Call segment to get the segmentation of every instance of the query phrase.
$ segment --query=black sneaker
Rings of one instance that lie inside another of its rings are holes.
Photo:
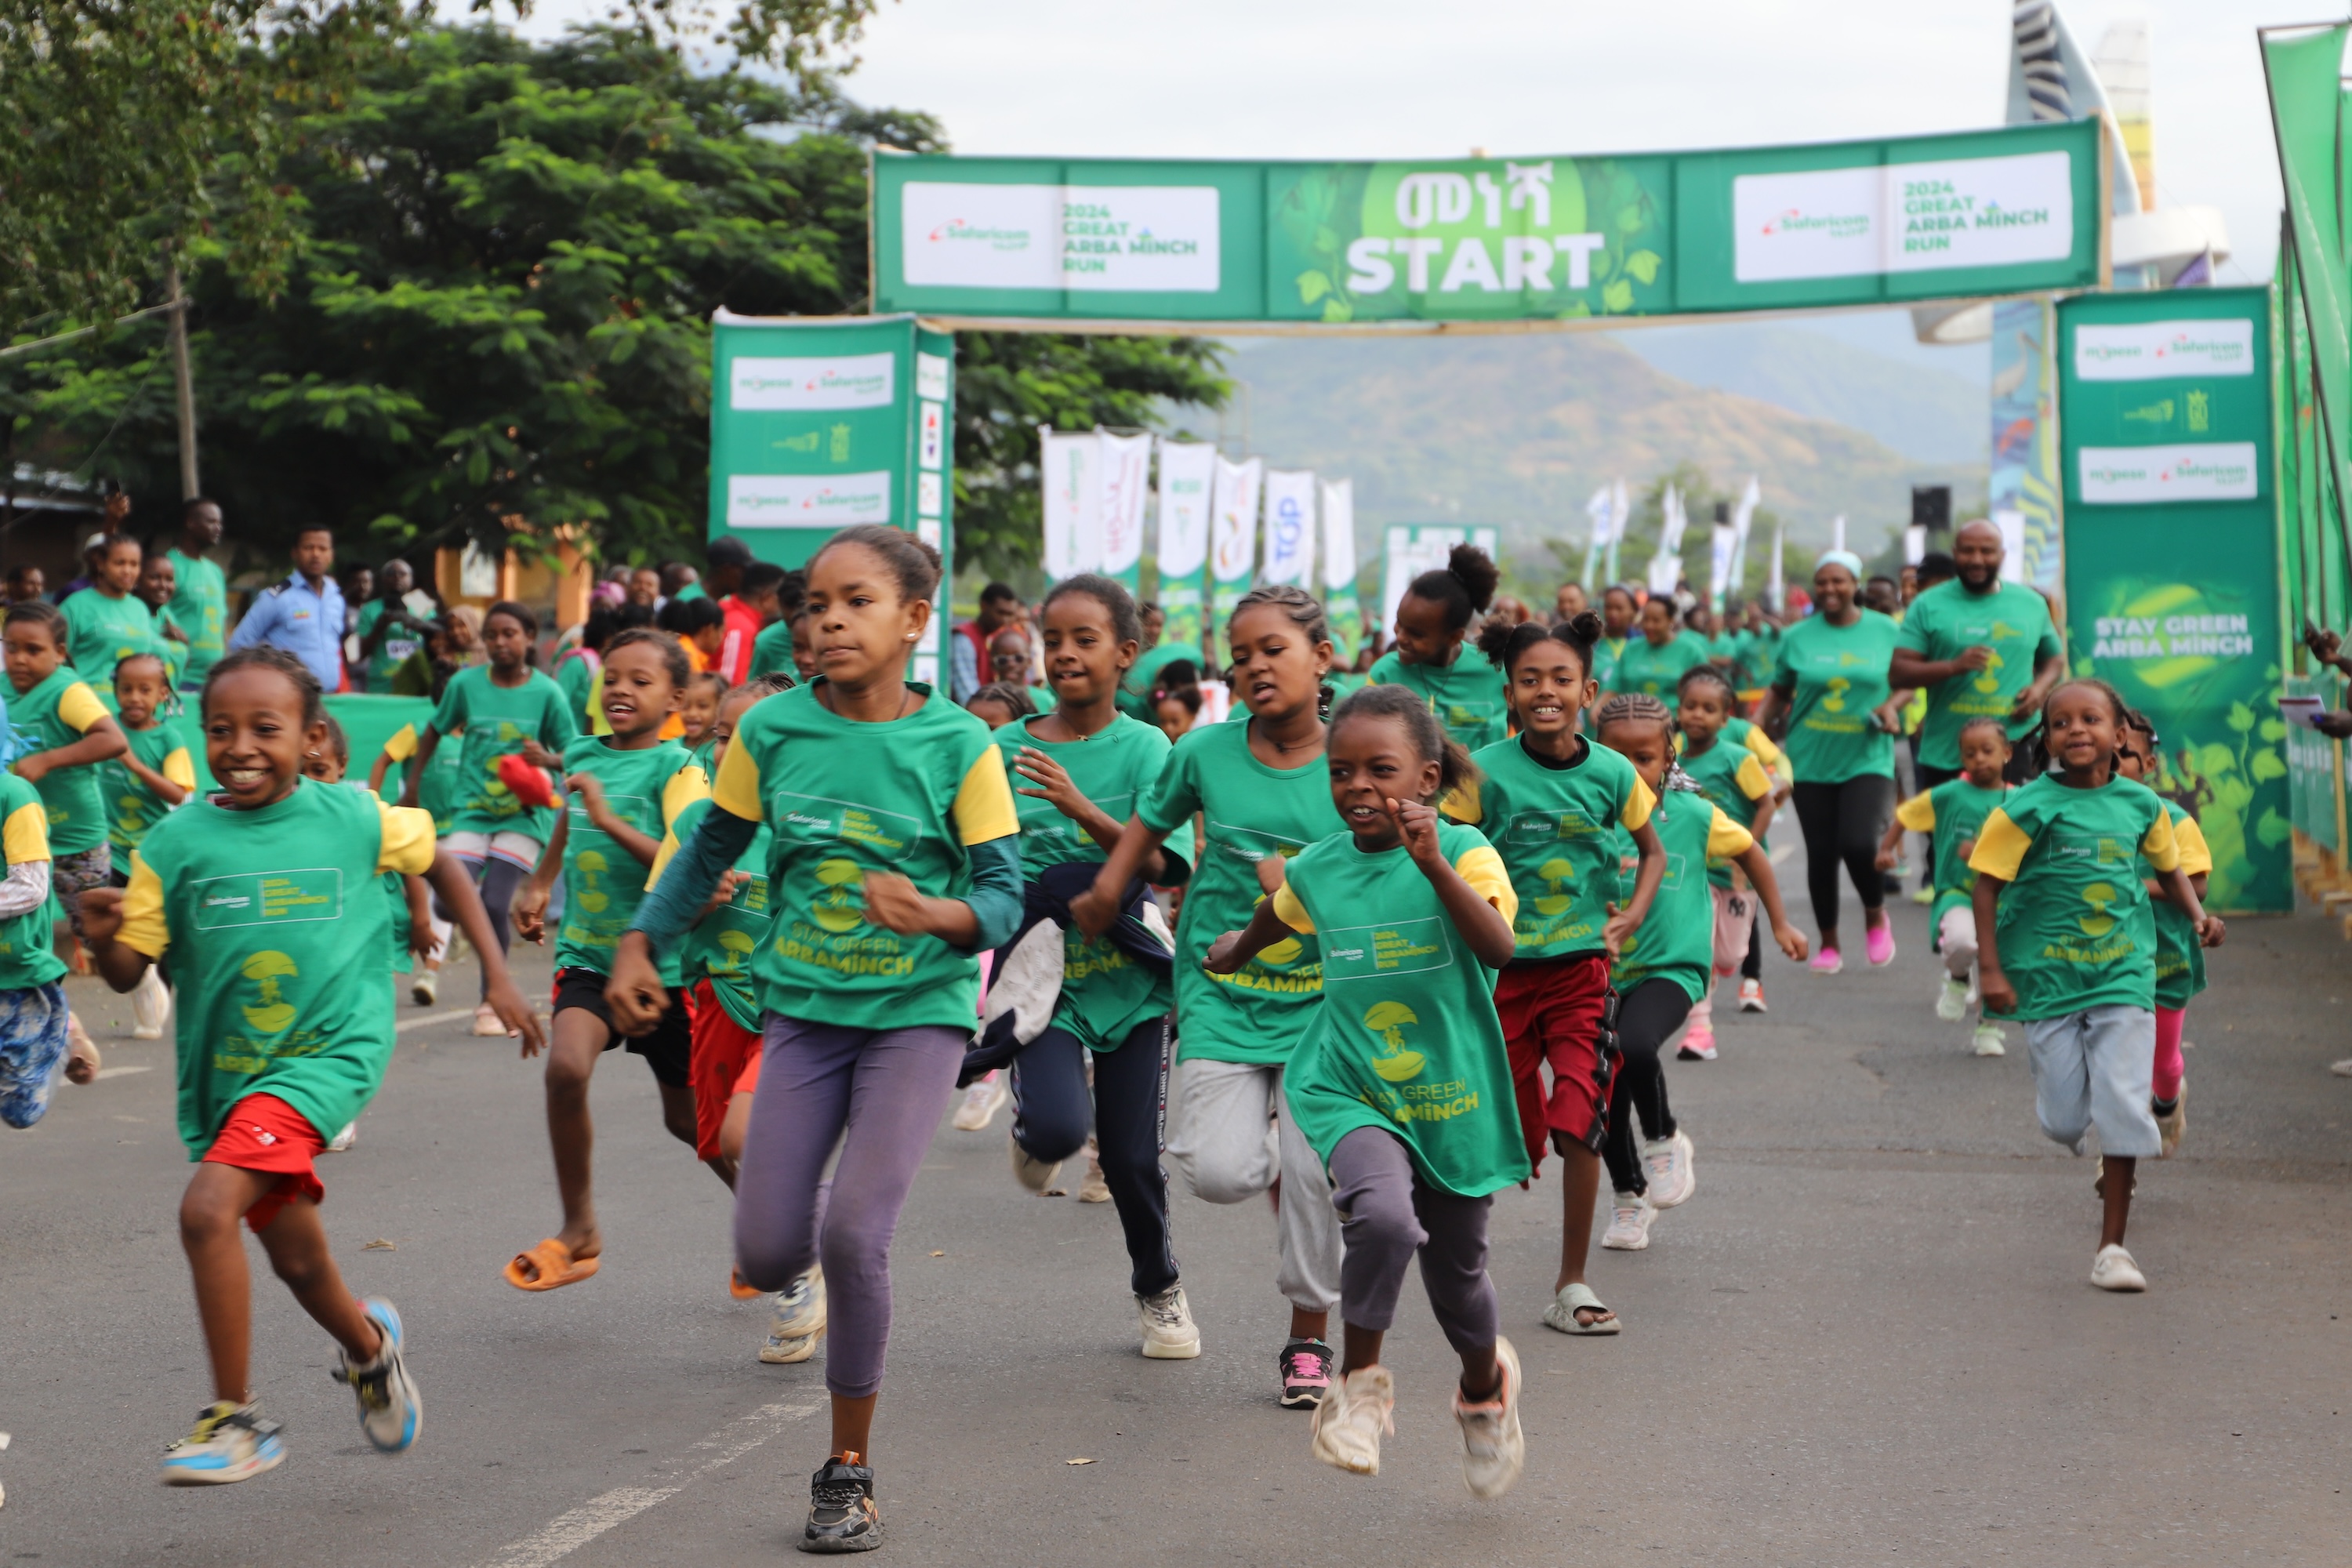
[[[881,1545],[881,1529],[877,1508],[873,1499],[873,1469],[860,1462],[861,1456],[853,1451],[832,1457],[812,1478],[812,1507],[799,1549],[811,1552],[844,1552],[871,1550]]]
[[[1328,1344],[1318,1340],[1291,1339],[1277,1359],[1284,1386],[1279,1404],[1286,1408],[1314,1409],[1321,1404],[1332,1382],[1333,1352]]]

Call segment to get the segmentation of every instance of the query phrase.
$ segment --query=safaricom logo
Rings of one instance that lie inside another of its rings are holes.
[[[2159,479],[2167,482],[2179,481],[2219,488],[2237,487],[2249,484],[2252,478],[2252,467],[2240,463],[2204,461],[2186,458],[2158,475]]]
[[[897,356],[887,352],[869,354],[799,357],[739,355],[730,362],[729,375],[730,406],[737,411],[771,412],[824,411],[887,406],[894,399]]]
[[[1792,206],[1767,220],[1760,231],[1767,236],[1788,234],[1811,234],[1832,239],[1849,239],[1867,237],[1873,222],[1869,214],[1811,214]]]
[[[985,244],[997,251],[1014,252],[1026,250],[1031,243],[1031,234],[1025,229],[974,224],[963,218],[954,217],[938,225],[929,231],[928,237],[933,243],[962,242]]]
[[[747,529],[789,527],[837,527],[864,522],[887,523],[891,521],[891,476],[886,471],[834,476],[803,475],[731,475],[728,481],[727,520],[730,527]]]

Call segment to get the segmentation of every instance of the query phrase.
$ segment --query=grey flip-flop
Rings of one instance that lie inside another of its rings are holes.
[[[1614,1315],[1588,1323],[1580,1321],[1575,1315],[1579,1309],[1612,1312],[1588,1285],[1581,1281],[1562,1287],[1543,1314],[1543,1323],[1555,1331],[1572,1335],[1588,1336],[1615,1335],[1622,1331],[1622,1322]]]

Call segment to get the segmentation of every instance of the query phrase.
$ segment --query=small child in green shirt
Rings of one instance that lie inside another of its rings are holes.
[[[130,749],[100,767],[110,823],[113,886],[127,886],[131,857],[153,824],[191,797],[196,785],[191,758],[176,722],[157,711],[172,695],[173,670],[159,654],[132,654],[116,664],[113,679],[119,720]],[[170,994],[159,973],[152,969],[132,996],[135,1039],[161,1039],[169,1010]]]

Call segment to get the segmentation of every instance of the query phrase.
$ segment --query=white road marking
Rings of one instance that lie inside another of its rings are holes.
[[[119,1077],[152,1071],[152,1065],[127,1065],[100,1068],[94,1076],[94,1080],[102,1080]]]
[[[474,1017],[475,1008],[462,1008],[425,1015],[403,1020],[396,1025],[396,1033],[404,1033],[417,1028]]]
[[[604,1532],[677,1494],[693,1480],[722,1468],[763,1445],[785,1426],[823,1408],[822,1401],[797,1405],[774,1404],[760,1408],[693,1444],[674,1459],[656,1468],[661,1473],[646,1478],[654,1484],[614,1489],[558,1517],[530,1536],[511,1543],[484,1563],[481,1568],[546,1568]]]

